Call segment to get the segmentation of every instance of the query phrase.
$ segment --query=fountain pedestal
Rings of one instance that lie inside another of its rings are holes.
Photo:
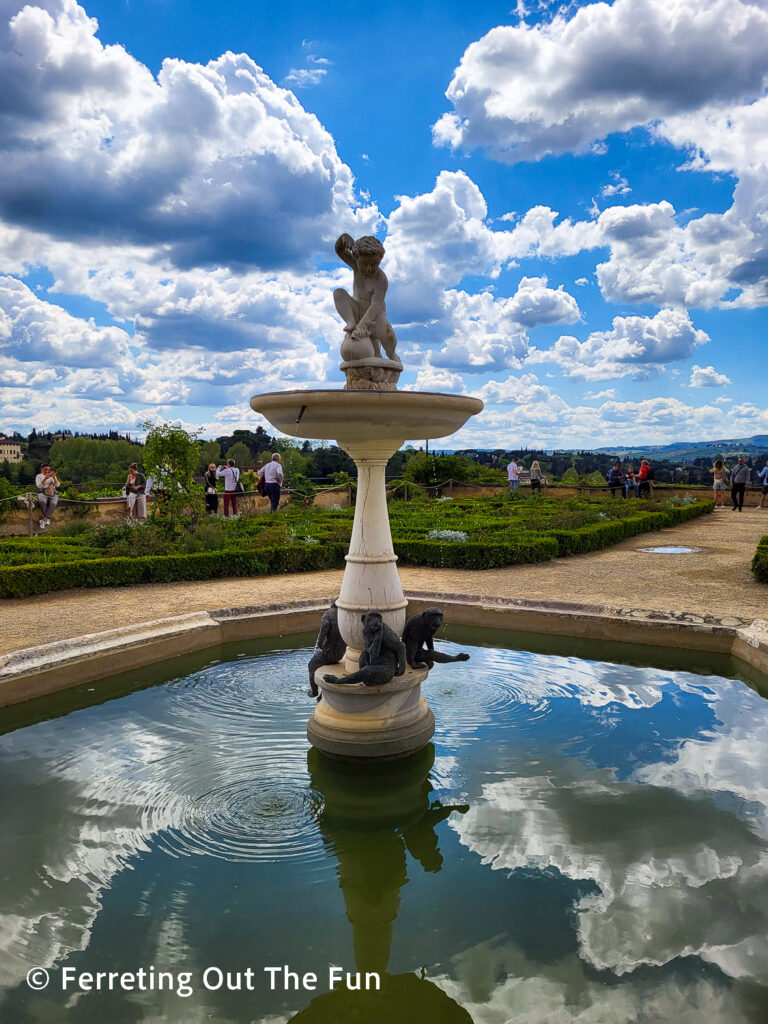
[[[428,670],[407,669],[405,674],[382,686],[326,683],[324,674],[346,675],[357,670],[363,645],[362,614],[372,610],[380,611],[385,622],[400,636],[404,627],[407,604],[397,570],[386,501],[385,470],[389,458],[409,438],[435,439],[451,435],[484,406],[478,398],[430,393],[386,391],[322,390],[256,395],[249,404],[282,433],[306,439],[333,440],[354,459],[358,470],[358,486],[353,527],[342,585],[337,601],[339,630],[347,648],[343,663],[318,669],[315,679],[323,695],[307,728],[310,741],[326,754],[351,760],[389,759],[406,756],[424,747],[434,732],[434,718],[419,690]]]

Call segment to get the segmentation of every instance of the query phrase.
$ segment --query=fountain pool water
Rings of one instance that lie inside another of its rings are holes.
[[[690,653],[660,653],[655,667],[617,663],[615,650],[591,646],[591,661],[574,656],[578,646],[519,650],[490,632],[474,629],[470,662],[434,668],[424,688],[438,723],[433,745],[413,756],[384,766],[329,762],[305,741],[307,649],[258,642],[193,657],[113,680],[102,704],[86,688],[7,710],[0,721],[0,787],[3,827],[0,843],[0,1021],[99,1022],[336,1022],[340,1020],[450,1022],[686,1020],[739,1024],[768,1018],[768,705],[760,694],[729,674],[727,659],[696,665]],[[132,972],[151,966],[176,980],[188,971],[190,995],[168,990],[61,992],[62,970]],[[319,975],[317,991],[270,991],[264,967],[276,965]],[[381,977],[380,991],[327,990],[328,965]],[[49,970],[50,987],[33,993],[23,979],[33,966]],[[467,632],[448,633],[467,649]]]

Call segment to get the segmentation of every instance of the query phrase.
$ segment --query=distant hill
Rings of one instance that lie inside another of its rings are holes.
[[[655,445],[626,447],[621,445],[592,449],[598,454],[614,454],[623,458],[637,458],[646,455],[652,455],[672,461],[686,461],[700,457],[731,456],[742,455],[749,456],[760,455],[768,452],[768,433],[745,438],[708,440],[704,441],[680,441],[665,445]]]

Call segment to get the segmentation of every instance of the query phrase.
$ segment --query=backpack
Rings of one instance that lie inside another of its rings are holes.
[[[650,481],[655,481],[655,474],[653,468],[649,466],[646,475],[646,479]]]

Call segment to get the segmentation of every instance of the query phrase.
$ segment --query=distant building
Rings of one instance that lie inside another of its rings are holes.
[[[18,463],[22,461],[22,450],[20,442],[4,437],[0,437],[0,461],[7,461],[11,463]]]

